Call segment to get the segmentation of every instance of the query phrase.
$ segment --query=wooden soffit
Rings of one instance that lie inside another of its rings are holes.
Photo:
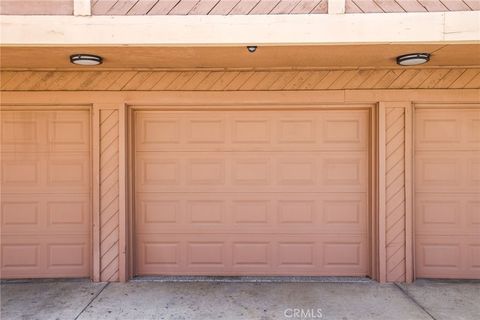
[[[0,47],[0,64],[2,69],[52,69],[89,70],[84,67],[72,65],[69,60],[70,54],[87,53],[99,55],[104,58],[105,63],[90,70],[128,69],[156,69],[223,68],[364,68],[396,68],[395,58],[400,55],[415,52],[427,52],[432,54],[431,61],[423,67],[446,67],[455,66],[468,67],[480,65],[480,44],[452,44],[448,45],[428,44],[380,44],[376,45],[276,46],[259,46],[255,53],[250,53],[245,46],[201,47],[153,47],[131,46],[44,46],[37,47],[19,46],[12,46]]]

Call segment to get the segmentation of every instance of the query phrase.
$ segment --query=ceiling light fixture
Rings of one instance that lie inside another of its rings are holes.
[[[253,53],[257,50],[257,46],[247,46],[247,50],[251,53]]]
[[[397,64],[404,66],[409,66],[420,65],[426,63],[430,60],[430,56],[432,56],[428,53],[410,53],[412,54],[407,54],[399,56],[396,58]]]
[[[99,56],[90,54],[75,54],[70,56],[70,62],[74,64],[88,66],[90,66],[102,64],[103,60],[103,58]]]

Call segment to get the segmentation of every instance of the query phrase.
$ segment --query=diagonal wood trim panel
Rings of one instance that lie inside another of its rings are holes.
[[[346,0],[346,13],[375,13],[410,12],[436,12],[459,11],[467,11],[480,10],[480,1],[476,0],[391,0],[387,1],[369,0]]]
[[[405,109],[400,107],[387,108],[385,114],[386,115],[385,136],[385,170],[386,174],[385,179],[386,221],[385,234],[386,256],[386,278],[388,282],[404,282],[406,273],[405,266],[406,258],[405,251],[405,240],[406,236],[405,231],[406,216],[405,177]]]
[[[379,163],[378,172],[379,222],[378,226],[379,230],[378,236],[379,246],[379,272],[378,279],[382,282],[412,282],[412,273],[411,220],[411,195],[410,191],[411,185],[411,138],[411,101],[400,102],[380,102],[378,123],[379,133],[378,148]]]
[[[293,14],[316,14],[327,13],[327,0],[289,0],[285,1],[275,0],[130,0],[126,1],[108,0],[92,0],[92,11],[93,15],[238,15]]]
[[[119,281],[119,208],[120,204],[119,183],[119,111],[110,109],[100,109],[100,116],[99,167],[99,184],[100,202],[99,206],[100,216],[100,281]]]
[[[372,89],[447,89],[480,88],[480,68],[398,68],[394,69],[360,69],[306,70],[198,70],[138,71],[134,70],[94,71],[1,71],[0,76],[0,90],[5,91],[267,91],[290,90],[313,90]]]

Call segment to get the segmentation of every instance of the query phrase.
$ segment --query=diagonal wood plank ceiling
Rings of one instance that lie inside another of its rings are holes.
[[[89,71],[3,71],[0,75],[0,90],[5,91],[109,91],[261,91],[298,90],[386,89],[443,89],[480,88],[480,68],[444,68],[430,69],[411,68],[407,69],[365,69],[335,70],[245,71]]]

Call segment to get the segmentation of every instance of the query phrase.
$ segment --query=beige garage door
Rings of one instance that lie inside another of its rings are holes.
[[[44,111],[22,110],[22,111],[1,111],[1,274],[1,278],[74,277],[87,277],[90,272],[90,167],[90,141],[89,134],[90,128],[89,111]]]
[[[368,271],[368,162],[369,110],[271,111],[189,111],[179,112],[157,111],[136,111],[134,116],[135,154],[135,274],[141,275],[366,275]]]
[[[433,109],[423,108],[417,110],[415,130],[416,164],[415,172],[416,180],[416,206],[415,210],[416,220],[416,277],[445,278],[480,278],[480,109]]]

